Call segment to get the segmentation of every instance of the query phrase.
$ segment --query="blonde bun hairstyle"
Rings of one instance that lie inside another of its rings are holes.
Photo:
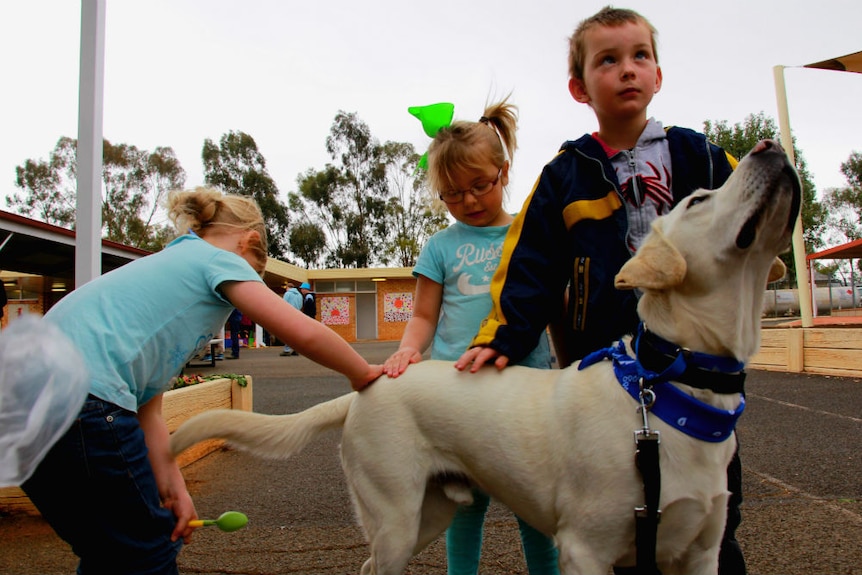
[[[257,232],[260,238],[259,245],[252,246],[258,254],[261,265],[260,271],[265,267],[268,243],[265,223],[261,210],[255,201],[245,196],[224,193],[217,189],[201,187],[190,190],[170,192],[167,201],[167,209],[169,216],[179,234],[193,232],[203,238],[214,233],[223,233],[230,230],[251,231]]]

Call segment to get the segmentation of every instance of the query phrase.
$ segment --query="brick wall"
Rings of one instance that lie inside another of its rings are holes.
[[[395,279],[382,282],[378,285],[377,302],[377,310],[378,340],[385,341],[396,341],[400,340],[407,323],[406,321],[400,322],[386,321],[384,315],[384,306],[385,294],[390,293],[415,293],[415,279]]]

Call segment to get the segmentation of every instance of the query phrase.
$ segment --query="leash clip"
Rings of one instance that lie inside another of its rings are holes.
[[[651,435],[648,420],[648,412],[654,404],[656,399],[655,392],[649,387],[644,387],[644,377],[639,377],[639,397],[640,405],[637,410],[642,414],[643,426],[641,432],[647,435]]]

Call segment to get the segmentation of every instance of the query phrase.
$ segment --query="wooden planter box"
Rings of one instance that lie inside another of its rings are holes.
[[[248,384],[243,388],[235,380],[227,379],[213,380],[166,392],[163,398],[163,414],[170,432],[175,431],[184,421],[201,412],[213,409],[237,409],[251,411],[253,407],[252,382],[251,376],[244,376]],[[39,514],[26,495],[17,487],[0,488],[0,514],[22,513],[32,515]],[[200,443],[185,451],[176,459],[182,468],[217,449],[223,444],[222,440],[212,440]]]
[[[849,327],[813,327],[811,328],[784,328],[762,329],[761,349],[749,362],[750,367],[759,369],[789,372],[802,372],[845,377],[862,377],[862,329]]]

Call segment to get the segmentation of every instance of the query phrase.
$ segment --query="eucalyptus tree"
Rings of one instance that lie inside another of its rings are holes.
[[[382,147],[372,135],[368,126],[353,113],[338,111],[326,141],[326,149],[333,162],[327,163],[322,170],[309,169],[298,178],[298,191],[291,195],[290,203],[301,215],[301,221],[317,227],[316,238],[322,236],[326,238],[326,248],[323,254],[324,266],[341,268],[359,268],[388,263],[384,247],[388,232],[386,213],[388,194],[386,184],[386,165]],[[298,241],[292,248],[295,253],[304,249]]]
[[[266,161],[253,138],[242,131],[230,131],[222,136],[217,144],[210,139],[205,140],[202,151],[205,182],[226,192],[251,197],[257,202],[264,216],[269,243],[268,253],[271,257],[284,259],[287,253],[288,243],[288,228],[290,221],[287,206],[280,201],[278,189],[266,166]]]
[[[424,174],[416,169],[419,157],[410,143],[388,142],[382,144],[372,135],[368,126],[354,113],[338,111],[326,141],[326,149],[332,161],[319,170],[311,168],[297,178],[298,191],[289,195],[289,203],[295,227],[291,232],[291,252],[308,264],[319,262],[328,267],[347,268],[395,265],[412,267],[425,240],[446,223],[445,210],[435,205],[424,186]]]
[[[170,236],[170,231],[159,216],[162,212],[162,203],[169,190],[181,188],[185,182],[185,173],[171,147],[157,147],[152,153],[124,143],[114,145],[104,139],[102,165],[102,233],[105,238],[128,245],[150,250],[159,250]],[[16,186],[20,189],[7,199],[7,205],[22,215],[71,229],[75,227],[77,182],[76,139],[61,137],[47,160],[27,160],[16,168]]]
[[[390,260],[403,267],[413,267],[421,250],[431,235],[448,225],[447,211],[441,202],[433,197],[427,185],[426,171],[417,169],[420,157],[410,143],[387,142],[384,146],[384,155],[387,159],[387,184],[391,195],[387,207],[387,215],[390,233],[388,242],[385,248]]]

